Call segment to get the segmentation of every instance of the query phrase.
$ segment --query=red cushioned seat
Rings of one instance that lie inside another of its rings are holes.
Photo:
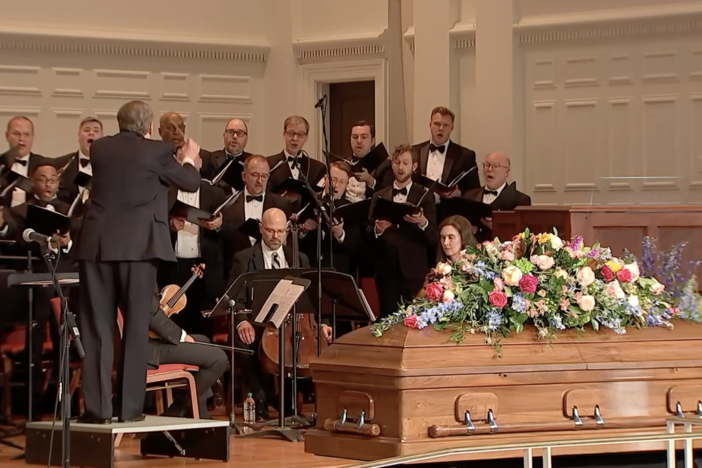
[[[152,375],[171,372],[192,371],[199,371],[199,367],[197,366],[181,364],[165,364],[160,366],[156,369],[150,369],[147,371],[147,375]]]
[[[216,343],[227,343],[228,341],[229,333],[225,332],[221,333],[215,333],[213,337],[213,342]]]
[[[0,344],[0,352],[3,354],[19,354],[25,349],[25,341],[26,327],[20,326],[4,335]]]

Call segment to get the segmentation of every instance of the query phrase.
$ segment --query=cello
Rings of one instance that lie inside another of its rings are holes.
[[[297,378],[311,378],[310,362],[317,357],[317,344],[319,337],[319,327],[312,313],[297,313],[289,315],[286,322],[288,326],[284,327],[285,338],[285,371],[286,375],[292,375],[293,364],[293,354],[297,349]],[[278,376],[280,372],[280,353],[278,331],[275,327],[267,326],[263,333],[260,346],[259,357],[263,369],[272,374]],[[300,269],[298,237],[299,228],[295,219],[291,226],[293,259],[291,269]],[[294,314],[296,327],[294,341],[290,324]],[[328,347],[327,341],[322,337],[321,342],[322,351]]]
[[[186,292],[198,278],[202,278],[204,274],[205,264],[195,265],[191,268],[193,275],[181,288],[174,284],[165,286],[160,292],[159,297],[159,309],[168,317],[177,314],[184,309],[187,303]],[[150,330],[149,337],[158,339],[159,337],[156,333]]]

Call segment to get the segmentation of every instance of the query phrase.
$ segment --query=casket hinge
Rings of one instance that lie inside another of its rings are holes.
[[[339,432],[360,434],[375,437],[379,436],[381,432],[381,429],[379,425],[366,422],[366,411],[362,409],[359,415],[355,422],[348,417],[348,409],[344,408],[341,414],[337,420],[326,419],[324,423],[324,429],[331,432]]]

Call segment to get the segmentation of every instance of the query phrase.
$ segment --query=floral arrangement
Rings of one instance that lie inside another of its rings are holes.
[[[684,244],[677,245],[668,253],[656,252],[655,240],[648,238],[644,239],[642,261],[625,251],[621,258],[612,256],[611,250],[597,245],[586,247],[581,236],[575,236],[569,241],[562,240],[557,233],[532,234],[527,230],[507,242],[489,241],[464,249],[456,262],[440,263],[430,272],[425,287],[413,301],[400,306],[400,310],[374,324],[371,329],[377,338],[392,326],[401,322],[407,327],[421,329],[431,325],[438,330],[450,327],[454,330],[450,339],[460,343],[466,334],[485,333],[487,342],[499,348],[499,338],[513,331],[520,333],[526,324],[535,325],[540,339],[551,341],[558,331],[570,328],[582,330],[589,324],[596,332],[602,325],[622,335],[630,327],[662,326],[672,328],[671,319],[678,318],[699,321],[702,317],[702,301],[692,272],[700,262],[681,263]]]

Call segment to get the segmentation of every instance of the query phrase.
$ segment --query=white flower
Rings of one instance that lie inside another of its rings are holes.
[[[627,299],[628,303],[632,306],[635,307],[639,307],[640,304],[638,296],[634,295],[629,295]]]
[[[637,281],[640,276],[640,271],[637,263],[635,262],[633,263],[624,265],[624,269],[628,270],[631,274],[632,280],[631,279],[632,282]]]
[[[605,292],[608,296],[613,297],[620,299],[625,299],[625,294],[617,280],[615,280],[609,283],[608,282]]]
[[[591,285],[595,280],[595,274],[589,266],[585,266],[578,271],[576,276],[580,284],[584,287]]]
[[[550,234],[549,238],[552,248],[557,251],[561,249],[564,245],[562,240],[557,236],[553,234]]]
[[[658,281],[657,279],[653,278],[654,283],[655,284],[651,286],[651,293],[655,295],[659,295],[665,290],[665,286],[659,282]]]
[[[578,306],[585,312],[592,311],[595,306],[595,298],[590,295],[584,295],[577,299]]]
[[[563,279],[567,279],[569,276],[568,272],[566,270],[559,268],[555,271],[554,275],[555,277]]]
[[[445,290],[443,294],[442,302],[450,302],[454,301],[455,297],[454,293],[453,292],[449,290]]]
[[[503,269],[502,276],[506,284],[510,286],[518,286],[521,279],[523,275],[520,269],[513,265]]]
[[[451,265],[447,263],[443,263],[441,262],[437,264],[436,271],[440,274],[444,275],[448,275],[451,273],[452,269]]]

